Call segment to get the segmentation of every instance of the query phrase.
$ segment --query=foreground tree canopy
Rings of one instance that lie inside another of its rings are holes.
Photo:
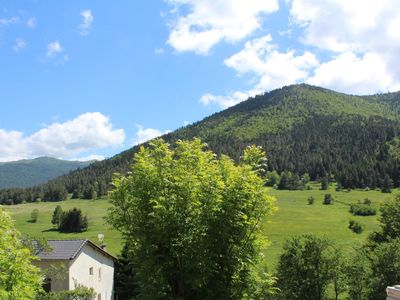
[[[133,263],[140,299],[240,299],[254,297],[254,280],[264,277],[254,275],[263,240],[260,221],[266,214],[274,209],[274,199],[266,194],[263,180],[260,176],[266,160],[258,161],[266,156],[259,147],[250,147],[245,151],[241,165],[236,165],[228,156],[222,156],[218,159],[214,153],[204,150],[205,146],[199,139],[191,141],[178,141],[172,148],[162,140],[156,140],[147,148],[142,148],[135,156],[132,171],[128,176],[115,178],[115,188],[111,195],[112,207],[108,216],[108,221],[122,233],[128,248],[128,258]],[[270,289],[264,288],[263,293],[268,294]]]
[[[24,246],[19,238],[19,234],[15,229],[10,217],[4,211],[0,209],[0,299],[4,300],[25,299],[34,299],[36,294],[41,288],[42,278],[39,272],[39,269],[32,265],[31,263],[34,258],[28,248]]]

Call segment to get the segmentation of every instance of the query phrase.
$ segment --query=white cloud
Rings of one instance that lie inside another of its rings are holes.
[[[100,155],[93,154],[93,155],[86,156],[78,158],[73,158],[69,160],[74,161],[82,161],[82,162],[95,160],[98,161],[104,160],[105,158],[104,156]]]
[[[312,70],[320,64],[317,59],[312,53],[308,52],[298,55],[294,50],[290,50],[283,52],[279,51],[277,45],[271,43],[273,39],[269,34],[246,43],[244,49],[225,60],[225,65],[235,70],[239,76],[249,73],[255,77],[257,82],[254,87],[246,91],[238,91],[229,93],[224,96],[217,96],[210,94],[204,95],[200,100],[204,105],[208,105],[212,103],[218,104],[221,108],[226,108],[245,100],[248,98],[272,89],[285,85],[303,81],[309,77]]]
[[[34,28],[36,25],[36,19],[34,17],[30,17],[26,22],[26,26],[30,28]]]
[[[202,96],[200,100],[201,103],[207,106],[213,104],[215,104],[224,109],[237,104],[243,101],[256,94],[258,94],[254,91],[245,91],[247,92],[235,91],[237,92],[233,92],[226,94],[228,95],[219,96],[208,93]]]
[[[36,132],[29,136],[24,136],[22,132],[14,131],[7,131],[0,129],[0,161],[4,161],[41,156],[46,156],[68,158],[75,157],[90,150],[100,149],[115,146],[122,146],[125,139],[125,134],[123,129],[114,129],[109,118],[98,112],[86,113],[79,116],[72,120],[61,123],[54,123]]]
[[[367,53],[361,57],[351,52],[346,52],[327,62],[322,64],[315,71],[315,75],[307,80],[309,84],[328,87],[333,87],[337,90],[348,93],[357,94],[372,94],[378,92],[396,91],[400,89],[400,82],[391,75],[391,71],[386,69],[386,64],[383,57],[379,54],[373,53]]]
[[[144,128],[143,126],[139,125],[137,125],[138,129],[137,133],[136,131],[136,136],[133,144],[136,145],[141,144],[145,142],[160,136],[167,133],[172,132],[169,130],[163,132],[157,129],[149,128]]]
[[[400,83],[400,70],[397,66],[400,59],[400,2],[396,0],[354,0],[350,1],[338,0],[321,1],[317,0],[291,0],[290,14],[294,23],[304,28],[304,34],[302,38],[303,43],[326,51],[331,57],[324,62],[315,72],[315,76],[309,79],[310,82],[344,92],[355,93],[368,93],[392,91],[399,89]]]
[[[172,23],[168,43],[179,52],[188,51],[192,51],[198,54],[207,54],[212,47],[221,41],[236,42],[246,37],[261,27],[261,15],[274,12],[279,9],[279,0],[204,0],[200,1],[196,0],[168,0],[167,2],[174,6],[173,12],[177,17]]]
[[[27,44],[25,40],[21,38],[17,38],[13,47],[13,49],[15,52],[19,52],[24,49],[26,48]]]
[[[46,58],[42,61],[44,62],[48,62],[52,60],[58,63],[62,64],[68,61],[68,56],[69,55],[65,54],[65,49],[64,49],[59,41],[55,41],[50,43],[47,45]]]
[[[13,25],[19,23],[20,19],[19,17],[12,17],[10,18],[1,18],[0,21],[0,26],[5,26],[3,27]]]
[[[79,33],[84,36],[88,35],[92,24],[94,19],[93,15],[91,11],[92,10],[83,10],[80,14],[82,17],[82,21],[78,28]]]
[[[48,44],[47,49],[46,56],[49,57],[53,57],[58,54],[62,53],[64,50],[60,43],[57,41],[55,41]]]

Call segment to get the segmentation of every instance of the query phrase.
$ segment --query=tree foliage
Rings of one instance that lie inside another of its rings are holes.
[[[31,254],[30,250],[21,242],[19,232],[15,229],[10,217],[0,208],[0,299],[8,300],[23,299],[34,299],[36,294],[41,288],[42,279],[38,268],[32,265],[32,261],[35,259]]]
[[[63,212],[63,211],[60,205],[57,205],[54,211],[53,212],[51,223],[54,225],[55,225],[59,226],[61,217]]]
[[[87,230],[88,226],[88,221],[87,216],[84,216],[81,210],[77,208],[74,207],[74,208],[67,211],[61,213],[58,229],[63,232],[82,232]]]
[[[222,155],[219,160],[213,152],[204,150],[205,146],[199,139],[191,141],[178,141],[172,150],[163,140],[153,141],[147,149],[143,147],[135,156],[131,174],[125,177],[117,177],[114,181],[115,188],[111,195],[112,207],[109,212],[108,221],[121,232],[129,247],[129,257],[134,267],[139,288],[139,299],[241,299],[251,285],[255,266],[258,260],[262,243],[261,218],[273,209],[273,198],[267,195],[264,187],[264,180],[259,177],[259,171],[253,163],[237,165],[229,158]],[[254,157],[259,150],[256,146],[247,149],[244,157]]]
[[[304,235],[297,237],[293,237],[286,242],[283,248],[283,252],[280,256],[277,269],[278,285],[281,291],[281,295],[285,299],[314,300],[324,299],[326,289],[335,277],[339,288],[339,280],[335,271],[340,257],[334,254],[338,252],[333,246],[332,242],[326,239],[317,237],[312,235]]]

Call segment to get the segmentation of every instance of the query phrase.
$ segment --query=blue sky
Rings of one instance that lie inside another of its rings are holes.
[[[79,159],[109,157],[135,144],[203,118],[215,112],[244,100],[250,96],[290,84],[304,82],[354,94],[396,91],[400,89],[400,70],[398,66],[400,54],[400,4],[394,0],[325,0],[186,0],[122,1],[112,4],[101,1],[0,1],[0,96],[2,107],[0,111],[0,162],[46,155],[67,159]]]

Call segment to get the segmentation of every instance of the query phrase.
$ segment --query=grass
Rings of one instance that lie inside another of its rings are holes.
[[[354,247],[361,244],[371,232],[378,229],[378,216],[354,216],[349,213],[349,206],[365,198],[372,199],[372,205],[377,207],[383,200],[393,196],[393,194],[384,194],[377,190],[369,191],[358,190],[346,191],[335,191],[333,186],[327,191],[319,190],[319,185],[312,183],[312,190],[296,191],[282,191],[270,189],[269,193],[277,198],[278,211],[273,215],[267,217],[264,223],[265,227],[265,233],[271,245],[264,251],[268,266],[272,271],[276,266],[278,258],[285,240],[294,235],[307,234],[314,234],[327,237],[334,240],[348,252]],[[87,238],[97,243],[97,233],[104,233],[107,250],[116,256],[122,248],[122,240],[120,234],[116,231],[111,229],[104,221],[107,209],[110,205],[106,199],[101,200],[69,200],[62,202],[31,203],[12,206],[4,206],[5,210],[9,212],[15,221],[16,227],[24,234],[37,237],[43,237],[47,239],[80,239]],[[87,232],[79,233],[58,233],[51,224],[52,213],[57,205],[61,205],[64,210],[74,207],[80,208],[89,218],[89,228]],[[361,234],[357,234],[348,229],[348,225],[350,218],[364,224],[365,228]],[[322,205],[323,198],[326,193],[331,193],[335,200],[333,205]],[[29,223],[31,211],[36,208],[40,211],[37,223]],[[314,205],[308,205],[307,198],[312,195],[315,199]]]
[[[106,199],[98,200],[69,200],[61,202],[47,202],[31,203],[9,206],[2,206],[6,211],[10,213],[15,222],[16,227],[22,234],[34,237],[42,237],[48,239],[89,239],[97,244],[98,239],[97,234],[102,233],[106,236],[104,241],[107,245],[107,250],[112,254],[116,255],[120,252],[122,240],[119,233],[111,228],[104,220],[107,209],[110,205]],[[89,226],[87,232],[77,233],[61,233],[55,230],[55,228],[51,223],[52,214],[57,205],[61,205],[62,209],[65,210],[75,207],[80,208],[88,217]],[[36,223],[29,222],[31,213],[33,209],[39,209],[39,215]]]
[[[269,189],[270,194],[276,197],[278,209],[272,216],[268,216],[265,222],[265,233],[271,245],[265,250],[265,256],[267,260],[267,264],[270,269],[275,269],[281,251],[285,241],[292,236],[304,234],[314,234],[332,239],[348,253],[355,247],[362,244],[368,235],[379,228],[378,215],[372,216],[353,216],[349,211],[350,205],[366,198],[372,199],[372,205],[378,207],[382,201],[393,196],[393,194],[386,194],[376,190],[366,191],[362,190],[340,191],[335,191],[334,186],[325,191],[320,190],[318,184],[312,184],[312,190],[296,191],[284,191]],[[357,234],[351,231],[348,227],[350,219],[356,220],[365,226],[364,230],[361,234]],[[328,205],[322,205],[324,194],[330,193],[334,199],[334,204]],[[314,205],[308,205],[307,198],[312,195],[315,199]]]

